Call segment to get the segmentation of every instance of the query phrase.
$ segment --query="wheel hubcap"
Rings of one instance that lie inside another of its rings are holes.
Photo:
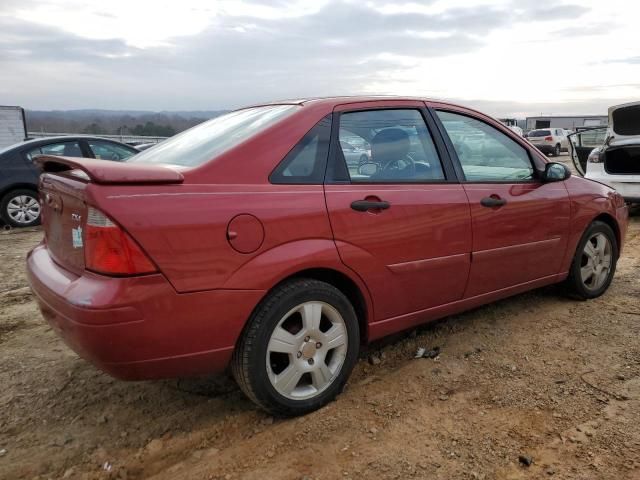
[[[7,212],[10,218],[15,222],[19,224],[28,224],[37,219],[40,214],[40,205],[36,198],[28,195],[19,195],[10,200],[7,205]]]
[[[608,279],[611,269],[613,256],[611,243],[607,237],[601,233],[597,233],[586,242],[581,259],[581,278],[585,287],[590,290],[595,290],[603,286]]]
[[[348,337],[344,319],[335,308],[325,302],[305,302],[285,314],[272,333],[267,348],[266,361],[269,380],[278,393],[289,399],[302,400],[316,396],[330,386],[337,377],[344,363],[347,351]]]

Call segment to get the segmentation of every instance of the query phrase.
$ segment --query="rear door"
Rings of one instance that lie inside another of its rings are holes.
[[[374,318],[378,321],[458,300],[462,298],[468,275],[471,244],[471,220],[466,194],[457,180],[448,158],[443,156],[444,146],[441,139],[433,134],[435,126],[421,102],[377,102],[337,107],[334,117],[333,149],[325,192],[327,205],[334,236],[341,259],[366,282],[374,302]],[[354,141],[371,146],[370,162],[362,165],[347,165],[338,138],[343,141]]]
[[[559,273],[568,241],[570,213],[569,197],[563,182],[541,184],[530,152],[520,142],[486,118],[480,118],[461,109],[447,107],[435,111],[444,132],[448,135],[447,141],[458,162],[459,174],[470,203],[473,226],[473,250],[469,282],[464,297],[471,297],[543,278]]]

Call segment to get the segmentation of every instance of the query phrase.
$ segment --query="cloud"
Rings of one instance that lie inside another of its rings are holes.
[[[524,118],[528,116],[546,115],[606,115],[609,106],[615,104],[623,103],[624,99],[613,100],[609,99],[583,100],[548,102],[529,102],[505,101],[490,101],[478,99],[465,101],[465,105],[490,114],[498,118],[509,117]]]
[[[613,22],[600,22],[596,23],[590,23],[576,26],[572,26],[556,30],[551,33],[554,37],[563,38],[590,37],[610,34],[614,28],[616,28],[617,24]]]
[[[635,64],[640,64],[640,56],[633,56],[629,57],[616,59],[613,59],[605,61],[605,63],[613,63],[628,64],[637,65]]]
[[[584,14],[589,11],[589,8],[579,5],[550,5],[538,4],[527,9],[526,14],[531,18],[542,21],[546,21],[568,19],[574,19]]]
[[[34,108],[96,107],[101,108],[184,109],[227,108],[276,98],[361,93],[370,85],[384,83],[389,77],[401,82],[403,72],[417,65],[428,65],[431,60],[470,54],[487,47],[487,38],[493,32],[521,22],[544,21],[578,17],[589,10],[579,5],[527,0],[501,5],[477,5],[436,10],[384,12],[373,3],[332,1],[295,17],[253,15],[250,10],[232,14],[223,9],[217,12],[207,27],[196,34],[169,38],[165,44],[144,48],[132,47],[117,30],[111,39],[87,39],[51,26],[28,22],[0,12],[0,69],[3,73],[0,95]],[[242,4],[273,9],[287,9],[290,1],[251,0]],[[24,7],[24,0],[2,0],[5,12]],[[100,8],[92,13],[108,19],[114,16],[112,10]],[[142,17],[140,28],[148,21]]]
[[[201,107],[238,105],[272,98],[324,94],[339,94],[362,90],[366,84],[405,62],[468,52],[483,46],[478,36],[504,24],[505,20],[489,7],[448,11],[438,15],[383,14],[370,7],[333,2],[316,13],[295,18],[264,19],[247,16],[222,16],[198,35],[171,39],[170,46],[141,49],[130,47],[122,39],[94,40],[79,37],[56,29],[0,16],[0,41],[4,53],[0,65],[5,72],[13,72],[6,81],[26,87],[43,100],[47,95],[66,96],[73,94],[66,87],[86,81],[83,91],[95,91],[97,106],[106,98],[119,99],[124,92],[150,108],[159,97],[158,108],[183,108],[183,101],[193,102],[196,98],[207,99],[213,103]],[[32,78],[20,78],[30,63],[36,72],[51,67],[51,80],[61,77],[59,69],[63,69],[70,79],[67,85],[52,81],[31,86]],[[137,91],[122,92],[126,88],[139,88],[142,82],[147,86]],[[435,32],[437,38],[428,38]]]
[[[110,56],[120,56],[129,53],[132,49],[127,46],[124,41],[119,39],[103,40],[89,40],[48,27],[0,16],[0,44],[3,52],[2,60],[38,61],[87,62]]]

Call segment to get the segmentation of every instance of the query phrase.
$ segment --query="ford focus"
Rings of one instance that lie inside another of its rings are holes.
[[[538,149],[487,115],[453,104],[410,98],[355,97],[300,100],[248,107],[205,122],[123,162],[49,156],[35,158],[43,172],[39,182],[45,240],[27,255],[28,277],[44,318],[77,354],[115,377],[132,380],[216,373],[230,370],[244,393],[263,409],[279,415],[300,415],[331,401],[343,389],[363,344],[417,325],[545,285],[560,284],[575,297],[588,300],[604,293],[612,281],[627,228],[627,208],[622,197],[607,186],[575,176],[562,164],[550,162]],[[369,153],[361,162],[346,162],[342,144],[356,144]]]

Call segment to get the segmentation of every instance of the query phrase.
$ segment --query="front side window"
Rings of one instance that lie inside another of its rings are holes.
[[[42,154],[47,155],[74,157],[84,157],[78,141],[73,142],[61,142],[44,145],[31,150],[26,153],[26,155],[29,160],[33,160],[34,156]]]
[[[255,107],[234,111],[205,122],[170,138],[150,149],[144,151],[130,158],[127,162],[137,163],[168,164],[191,167],[198,166],[218,156],[278,122],[301,107],[297,105],[268,105],[270,106]]]
[[[136,152],[123,146],[108,142],[96,140],[88,140],[88,143],[96,159],[100,159],[118,161],[124,160],[134,155]]]
[[[390,109],[388,110],[374,110],[343,113],[340,117],[339,139],[340,147],[338,154],[346,164],[352,183],[388,183],[444,181],[445,177],[439,157],[429,131],[419,110],[409,109]],[[354,147],[354,150],[344,149],[344,144]]]
[[[437,114],[453,144],[467,181],[476,182],[510,182],[529,181],[534,178],[534,170],[526,149],[503,133],[491,126],[479,120],[463,115],[438,110]]]

